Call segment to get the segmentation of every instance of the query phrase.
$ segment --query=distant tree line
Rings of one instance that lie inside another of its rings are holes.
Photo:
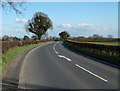
[[[67,31],[63,31],[59,33],[59,35],[62,40],[66,40],[66,39],[78,41],[87,42],[92,42],[99,41],[103,41],[107,42],[108,41],[120,41],[120,38],[113,38],[113,36],[111,35],[109,35],[106,37],[103,36],[98,34],[93,34],[92,36],[86,37],[82,36],[76,37],[70,37],[70,35]]]
[[[103,36],[96,34],[91,35],[93,36],[86,37],[82,36],[78,37],[70,37],[70,34],[66,31],[62,31],[64,32],[60,32],[59,35],[61,37],[48,36],[48,35],[46,32],[43,36],[42,34],[41,40],[66,40],[66,39],[78,41],[86,41],[84,42],[88,41],[87,42],[102,41],[120,41],[120,38],[113,38],[113,36],[111,35],[106,36],[108,37],[103,37]],[[4,41],[23,41],[21,40],[25,41],[34,40],[39,40],[37,36],[35,35],[34,35],[30,37],[26,35],[22,38],[14,37],[6,35],[4,35],[1,40]]]
[[[14,37],[6,35],[4,35],[1,40],[4,41],[25,41],[34,40],[38,40],[39,41],[38,37],[36,36],[35,35],[30,37],[26,35],[22,38]],[[59,37],[48,36],[44,35],[46,36],[43,35],[41,38],[41,40],[59,40]]]
[[[113,36],[111,35],[109,35],[106,37],[103,36],[98,34],[93,34],[92,36],[86,37],[82,36],[78,37],[73,37],[69,38],[69,39],[77,41],[90,42],[97,42],[95,41],[100,42],[106,42],[109,41],[107,42],[112,41],[120,41],[120,38],[113,38]]]

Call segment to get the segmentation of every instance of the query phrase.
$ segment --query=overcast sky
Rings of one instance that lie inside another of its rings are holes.
[[[0,27],[4,26],[3,27],[2,31],[3,29],[2,35],[16,36],[21,38],[25,35],[32,36],[32,34],[31,33],[27,33],[24,27],[28,20],[32,18],[34,13],[37,12],[42,12],[48,15],[51,20],[52,20],[53,24],[54,27],[52,31],[50,30],[48,30],[49,37],[50,36],[58,36],[58,35],[60,32],[65,30],[69,32],[72,37],[82,36],[86,36],[86,37],[90,36],[94,34],[97,34],[105,36],[110,35],[108,34],[115,36],[113,37],[118,37],[118,3],[116,2],[73,2],[50,2],[27,2],[23,8],[27,9],[26,10],[22,12],[25,14],[21,15],[16,15],[14,11],[7,11],[7,14],[4,10],[2,13],[2,24],[0,24]],[[0,12],[1,13],[1,10]],[[1,18],[1,15],[0,16]]]

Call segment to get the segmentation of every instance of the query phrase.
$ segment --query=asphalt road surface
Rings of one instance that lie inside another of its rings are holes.
[[[55,42],[44,46],[35,48],[28,53],[23,63],[20,75],[19,82],[19,88],[30,89],[73,89],[118,89],[118,69],[104,64],[99,62],[94,59],[81,55],[70,50],[63,45],[62,46],[62,42]]]

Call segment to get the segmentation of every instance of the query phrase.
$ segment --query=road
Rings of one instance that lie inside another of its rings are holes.
[[[19,88],[30,89],[73,89],[118,89],[118,69],[112,67],[99,62],[94,59],[88,57],[74,52],[62,45],[62,42],[55,42],[44,46],[35,48],[28,53],[24,60],[21,71],[19,81]]]

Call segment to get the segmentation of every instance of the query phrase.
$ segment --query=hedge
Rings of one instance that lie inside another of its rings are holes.
[[[120,46],[108,45],[99,44],[85,43],[80,43],[73,41],[67,40],[66,42],[79,46],[81,48],[88,48],[92,51],[95,52],[99,52],[104,53],[109,55],[120,56],[120,51],[119,53],[120,47]]]
[[[37,44],[41,42],[46,42],[51,40],[44,40],[38,41],[34,40],[30,40],[28,41],[2,41],[2,53],[6,53],[9,49],[16,47],[27,45],[33,44]]]
[[[115,67],[120,68],[120,64],[119,66],[120,62],[120,54],[119,49],[120,51],[120,46],[105,45],[99,44],[84,43],[79,43],[74,41],[68,40],[66,41],[63,42],[63,43],[70,48],[74,50],[89,56],[99,59],[108,63],[116,65]]]

